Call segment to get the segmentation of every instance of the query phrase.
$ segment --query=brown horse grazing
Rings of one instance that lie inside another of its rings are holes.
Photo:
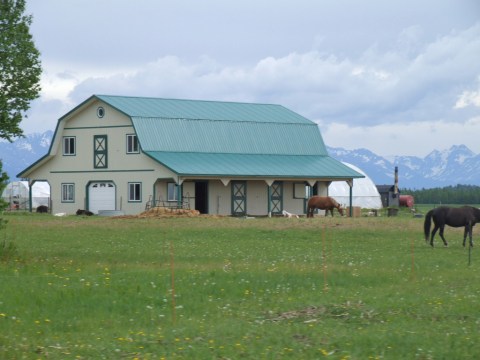
[[[330,197],[326,196],[313,196],[308,200],[307,207],[307,218],[313,217],[313,213],[315,209],[326,210],[325,216],[327,216],[329,210],[333,218],[333,209],[336,207],[342,217],[344,215],[343,210],[340,204],[334,199]]]
[[[426,242],[430,241],[430,246],[434,246],[433,240],[438,229],[445,246],[449,246],[443,235],[445,226],[446,225],[453,227],[464,227],[464,233],[463,246],[465,247],[467,235],[469,235],[470,247],[473,247],[472,230],[474,225],[480,221],[480,209],[469,206],[465,206],[458,208],[452,208],[443,206],[430,210],[426,215],[424,223],[424,233]],[[430,234],[430,230],[432,219],[434,224],[434,228],[429,239]]]

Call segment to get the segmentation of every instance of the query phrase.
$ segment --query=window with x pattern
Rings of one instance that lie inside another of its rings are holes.
[[[246,215],[246,182],[240,181],[233,181],[231,187],[232,185],[232,215],[239,216]]]
[[[108,158],[107,139],[107,135],[95,135],[94,138],[94,168],[107,168],[108,166]]]
[[[271,187],[271,210],[272,214],[281,214],[283,209],[283,183],[281,182],[274,182]]]

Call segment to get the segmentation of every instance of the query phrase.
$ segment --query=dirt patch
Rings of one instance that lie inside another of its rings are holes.
[[[275,322],[300,320],[305,323],[316,322],[326,318],[335,319],[346,321],[356,321],[365,322],[376,321],[379,314],[372,309],[367,309],[362,302],[348,302],[341,304],[334,304],[318,306],[309,306],[305,308],[297,310],[293,310],[275,314],[269,314],[265,320]]]

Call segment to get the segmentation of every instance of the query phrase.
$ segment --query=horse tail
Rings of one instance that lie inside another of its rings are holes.
[[[424,223],[424,229],[425,241],[428,242],[430,233],[431,223],[432,215],[434,210],[430,210],[426,215]]]

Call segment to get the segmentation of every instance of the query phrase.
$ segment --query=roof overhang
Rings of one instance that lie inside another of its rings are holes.
[[[338,180],[346,180],[356,178],[363,178],[364,176],[338,161],[328,156],[308,155],[267,155],[203,153],[187,153],[146,151],[146,154],[181,177],[206,177],[249,178],[267,178],[301,180],[313,179]]]

